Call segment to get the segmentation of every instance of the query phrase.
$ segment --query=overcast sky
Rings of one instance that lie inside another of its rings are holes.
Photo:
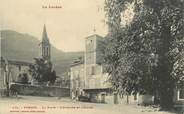
[[[84,38],[94,33],[94,28],[96,29],[96,33],[103,36],[107,33],[107,27],[105,24],[104,19],[105,15],[103,10],[104,6],[104,0],[0,0],[0,29],[9,29],[14,30],[18,32],[32,34],[30,35],[36,36],[40,41],[42,35],[43,25],[46,24],[47,30],[48,35],[52,44],[59,49],[67,52],[70,51],[84,51]],[[62,8],[53,9],[51,8],[42,8],[42,6],[49,6],[47,5],[54,6],[61,6]]]

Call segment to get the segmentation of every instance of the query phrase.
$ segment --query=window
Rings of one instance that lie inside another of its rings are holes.
[[[47,55],[46,53],[47,57],[49,54],[49,50],[47,46],[46,51]]]
[[[46,56],[47,52],[46,51],[46,47],[44,47],[43,50],[43,56]]]
[[[94,41],[92,40],[87,40],[86,43],[88,45],[92,43]]]
[[[96,74],[95,70],[95,66],[89,66],[88,68],[87,66],[86,73],[89,75],[95,75]]]
[[[184,89],[182,89],[178,91],[179,99],[180,100],[184,100]]]
[[[93,65],[91,68],[91,75],[95,75],[95,67]]]

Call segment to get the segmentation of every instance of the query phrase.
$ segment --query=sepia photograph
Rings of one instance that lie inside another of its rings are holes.
[[[98,114],[184,114],[184,0],[12,0],[0,0],[0,114]]]

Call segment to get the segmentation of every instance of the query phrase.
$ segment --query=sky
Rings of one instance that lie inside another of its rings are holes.
[[[86,37],[95,33],[104,36],[107,34],[107,26],[105,23],[104,2],[104,0],[0,0],[0,30],[14,30],[18,32],[32,35],[36,37],[41,40],[43,28],[44,24],[46,24],[47,31],[51,44],[57,48],[66,52],[84,51],[84,42]],[[50,6],[58,6],[62,8],[43,8],[43,6]]]

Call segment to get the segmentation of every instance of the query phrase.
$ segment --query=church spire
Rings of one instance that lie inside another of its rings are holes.
[[[49,40],[46,29],[46,25],[44,23],[44,26],[42,36],[42,42],[50,43],[49,42]]]
[[[45,59],[46,60],[50,60],[51,54],[50,50],[51,52],[50,46],[51,48],[49,40],[47,33],[45,23],[44,26],[42,36],[42,40],[39,46],[40,46],[40,54],[41,58]]]

